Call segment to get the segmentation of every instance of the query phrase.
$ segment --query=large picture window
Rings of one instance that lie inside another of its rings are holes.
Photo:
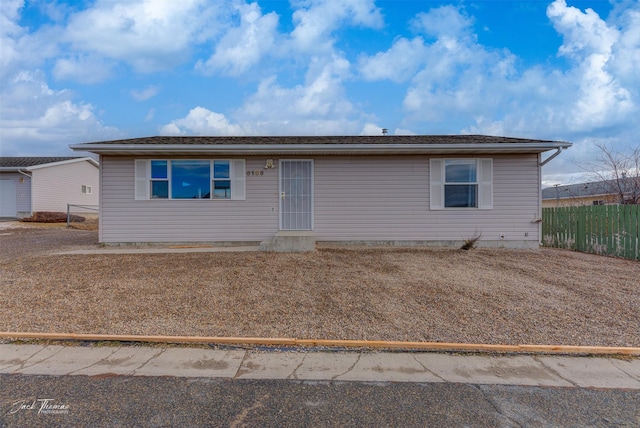
[[[430,160],[430,209],[434,210],[449,209],[467,209],[471,208],[482,209],[493,209],[493,186],[492,182],[493,172],[493,160],[489,158],[467,159],[460,158],[456,159],[440,159],[436,158]]]
[[[135,160],[136,187],[135,191],[136,199],[173,199],[177,200],[198,199],[230,199],[241,200],[245,198],[245,181],[244,160],[208,160],[199,159],[195,160]]]
[[[172,199],[210,199],[210,176],[211,162],[206,160],[173,160],[171,163],[171,195]]]

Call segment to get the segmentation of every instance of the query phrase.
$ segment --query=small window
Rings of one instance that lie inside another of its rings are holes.
[[[169,197],[168,161],[164,160],[151,160],[151,199],[168,199]]]
[[[605,201],[603,200],[594,200],[593,203],[593,205],[604,205],[605,203]]]
[[[459,207],[465,208],[478,206],[477,162],[474,160],[445,160],[444,203],[445,208],[450,208]]]
[[[82,185],[81,188],[81,193],[84,194],[92,194],[92,186],[84,185]]]
[[[231,199],[231,191],[230,168],[230,161],[213,161],[213,177],[212,182],[213,194],[213,198],[218,199]]]

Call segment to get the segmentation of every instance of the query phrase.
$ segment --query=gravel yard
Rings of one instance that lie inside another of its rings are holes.
[[[261,252],[107,255],[56,255],[52,252],[97,246],[97,232],[31,225],[15,228],[5,223],[0,228],[0,331],[165,335],[246,336],[335,339],[394,340],[512,344],[551,344],[607,346],[640,346],[640,266],[638,262],[552,249],[530,250],[477,250],[320,247],[317,252],[302,254],[266,253]]]

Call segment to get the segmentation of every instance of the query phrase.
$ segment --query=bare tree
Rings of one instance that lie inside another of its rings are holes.
[[[602,183],[603,189],[607,194],[615,195],[616,202],[620,204],[640,204],[640,147],[636,147],[628,153],[623,153],[610,148],[603,144],[596,145],[600,151],[600,155],[596,161],[588,164],[589,173]]]

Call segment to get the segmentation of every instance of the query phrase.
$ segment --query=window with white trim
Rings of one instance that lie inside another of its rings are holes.
[[[81,185],[81,193],[84,194],[92,194],[92,186],[86,185]]]
[[[167,199],[169,196],[169,189],[168,160],[151,160],[151,180],[150,184],[151,196],[152,199]]]
[[[444,208],[477,208],[477,203],[478,184],[477,179],[477,160],[468,160],[448,159],[444,161],[444,174],[445,178],[444,187]]]
[[[465,159],[456,158],[452,159],[430,159],[430,208],[434,210],[462,208],[493,209],[492,187],[492,159],[481,158],[477,159]]]
[[[135,198],[139,200],[156,199],[184,200],[189,199],[220,199],[245,200],[245,161],[241,159],[225,160],[209,160],[205,159],[183,160],[155,160],[137,159],[135,163]]]
[[[230,165],[229,161],[218,161],[214,160],[213,163],[212,186],[213,191],[212,195],[214,199],[231,199],[231,194]]]

